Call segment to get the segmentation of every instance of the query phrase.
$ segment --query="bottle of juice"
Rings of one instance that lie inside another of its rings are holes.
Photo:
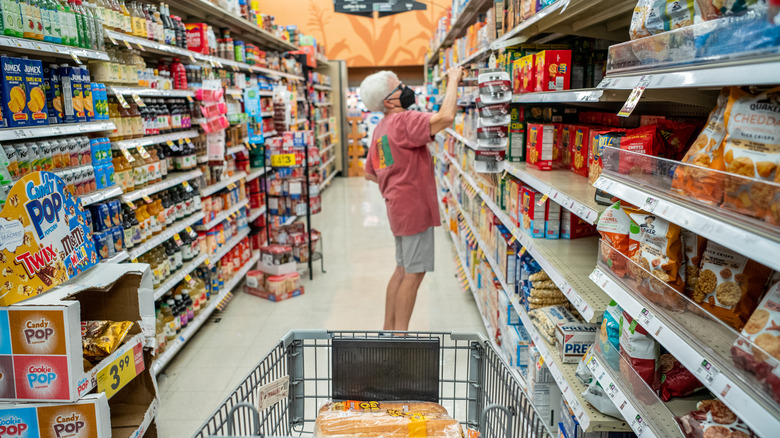
[[[155,148],[157,155],[160,160],[160,175],[162,180],[167,179],[168,173],[168,158],[165,151],[165,147],[161,146]]]
[[[134,188],[132,173],[132,168],[122,153],[118,150],[112,150],[112,162],[114,166],[116,184],[126,193],[131,192]]]
[[[157,183],[161,181],[160,160],[156,153],[156,150],[152,148],[148,152],[148,157],[144,157],[147,161],[148,165],[147,170],[150,173],[149,184]]]
[[[39,0],[38,5],[40,12],[41,21],[43,33],[43,40],[49,42],[54,42],[53,39],[51,19],[49,7],[48,0]]]
[[[85,33],[88,44],[85,48],[89,48],[98,49],[98,39],[103,39],[103,33],[98,34],[97,30],[95,28],[95,23],[86,6],[82,0],[75,0],[77,10],[81,13]]]
[[[104,35],[102,23],[99,13],[94,3],[91,3],[87,1],[83,1],[83,6],[86,18],[90,21],[92,30],[95,37],[94,42],[95,49],[105,51],[105,46]]]
[[[143,13],[146,25],[146,31],[147,39],[152,41],[156,40],[154,32],[154,28],[155,26],[151,14],[150,9],[148,4],[144,3],[141,8]]]
[[[175,319],[174,314],[172,308],[175,304],[173,299],[169,299],[161,305],[161,312],[163,320],[165,324],[165,333],[167,342],[172,342],[176,337],[177,333]]]
[[[139,138],[143,137],[144,133],[143,119],[139,110],[138,105],[134,102],[129,102],[130,107],[128,110],[130,119],[132,138]]]
[[[114,30],[110,26],[110,18],[108,17],[108,13],[106,7],[106,0],[96,0],[95,5],[96,11],[99,18],[104,29]]]
[[[142,21],[137,11],[137,2],[133,1],[127,6],[128,11],[130,15],[131,23],[132,35],[134,36],[143,38],[144,34],[141,30],[141,26],[143,26],[145,30],[145,25]]]
[[[155,356],[161,354],[165,349],[167,339],[165,333],[165,325],[159,305],[155,312],[156,326],[155,347],[154,352]]]
[[[52,42],[62,44],[63,42],[62,38],[62,34],[61,13],[59,5],[56,0],[46,0],[47,6],[49,13],[49,18],[51,25],[51,34]]]
[[[60,16],[62,31],[63,44],[76,47],[79,43],[77,30],[75,24],[75,16],[68,3],[67,0],[59,0],[58,7],[60,12]]]
[[[162,44],[166,43],[165,42],[165,32],[163,23],[161,15],[159,10],[153,5],[151,5],[150,10],[151,13],[155,22],[155,33],[156,41]]]
[[[121,9],[121,8],[116,0],[107,0],[108,11],[111,17],[112,30],[123,33],[124,31],[123,15]]]
[[[145,187],[147,182],[146,167],[146,163],[134,148],[131,153],[133,160],[131,163],[133,170],[133,180],[135,189],[139,189]]]
[[[6,36],[23,38],[24,31],[21,8],[21,4],[14,0],[0,0],[0,12],[2,12],[3,24],[3,34]]]
[[[73,15],[72,22],[76,31],[76,42],[75,46],[83,48],[90,47],[85,44],[87,41],[87,37],[82,14],[77,9],[75,0],[68,0],[68,7]]]

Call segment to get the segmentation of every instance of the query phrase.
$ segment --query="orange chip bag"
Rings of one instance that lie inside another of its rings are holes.
[[[601,234],[602,238],[608,245],[601,245],[602,252],[602,256],[606,262],[617,276],[623,277],[627,272],[626,260],[623,256],[630,257],[629,250],[629,237],[632,221],[621,205],[621,201],[617,201],[603,212],[599,218],[597,224],[597,231]],[[614,254],[616,250],[619,254]]]
[[[764,291],[764,286],[772,273],[771,269],[721,245],[712,241],[708,241],[703,255],[698,278],[691,298],[703,308],[734,328],[741,330],[760,300]]]
[[[755,95],[736,87],[732,87],[724,116],[727,135],[723,149],[726,172],[747,178],[725,177],[723,206],[743,214],[762,219],[774,224],[780,224],[780,171],[776,170],[780,162],[780,87]]]
[[[723,183],[721,175],[705,170],[700,171],[693,166],[722,171],[726,170],[723,160],[723,141],[726,135],[724,117],[729,95],[729,88],[724,88],[718,97],[716,106],[710,114],[706,124],[681,161],[688,166],[678,166],[675,171],[671,189],[682,196],[690,196],[707,203],[718,205],[722,200]]]

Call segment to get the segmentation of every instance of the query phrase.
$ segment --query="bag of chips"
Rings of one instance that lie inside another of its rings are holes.
[[[741,178],[727,176],[725,180],[723,206],[740,213],[761,219],[773,224],[780,224],[780,173],[777,169],[780,164],[780,86],[759,94],[751,94],[734,86],[730,92],[724,118],[727,135],[724,144],[724,160],[727,172],[745,177]]]
[[[108,321],[82,321],[82,335],[83,353],[84,357],[92,362],[97,362],[114,352],[119,345],[123,342],[133,325],[133,322],[127,321],[118,322]]]
[[[626,358],[630,365],[639,377],[652,388],[657,388],[656,384],[659,380],[658,369],[658,360],[660,356],[660,344],[635,320],[630,316],[627,312],[623,311],[620,326],[621,331],[620,342],[620,350],[622,355]],[[621,370],[626,379],[631,381],[633,373],[626,370]],[[627,361],[621,361],[621,365]]]
[[[697,378],[675,358],[669,353],[660,356],[659,360],[661,377],[660,392],[659,392],[661,400],[665,402],[674,397],[685,397],[705,388]]]
[[[634,264],[630,270],[637,280],[641,282],[650,278],[648,272],[681,293],[684,287],[684,279],[679,276],[683,260],[681,232],[681,227],[671,222],[639,209],[626,208],[629,217],[636,226],[631,228],[629,235],[629,253],[633,261],[642,269],[638,269]]]
[[[702,262],[699,272],[699,277],[693,291],[692,300],[715,316],[736,329],[741,330],[761,299],[764,287],[772,272],[769,268],[721,245],[712,241],[708,241],[702,257]]]
[[[683,243],[684,263],[681,269],[681,275],[685,281],[685,286],[684,290],[686,296],[692,296],[692,293],[699,276],[699,267],[701,263],[701,258],[705,249],[707,241],[704,237],[700,236],[693,232],[686,229],[682,229],[681,234]]]

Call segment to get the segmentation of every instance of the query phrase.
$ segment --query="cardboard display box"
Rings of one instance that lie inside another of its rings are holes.
[[[155,334],[154,303],[150,266],[143,264],[107,264],[48,292],[0,310],[0,374],[0,400],[13,401],[76,401],[94,388],[105,390],[110,365],[119,361],[126,363],[125,373],[133,372],[133,377],[145,369],[142,354],[145,338],[153,339]],[[123,344],[114,352],[89,371],[84,371],[81,326],[82,320],[136,321]],[[124,374],[125,380],[129,380],[129,374]]]

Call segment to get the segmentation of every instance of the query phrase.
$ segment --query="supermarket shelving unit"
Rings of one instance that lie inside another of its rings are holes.
[[[614,300],[635,319],[721,400],[761,437],[776,436],[780,418],[780,405],[770,397],[762,384],[734,364],[730,349],[739,334],[715,318],[672,311],[644,296],[631,285],[616,277],[606,265],[598,262],[599,238],[554,241],[531,238],[520,231],[473,175],[463,169],[459,159],[440,151],[435,153],[485,208],[491,210],[542,267],[587,321],[598,322],[609,300]],[[583,178],[565,170],[544,172],[528,168],[522,163],[503,162],[501,174],[514,176],[591,224],[605,208],[595,203],[594,196],[597,189],[625,200],[776,270],[780,269],[780,233],[777,228],[757,226],[751,221],[682,199],[646,184],[606,173],[592,186]],[[512,102],[535,104],[543,103],[581,105],[617,111],[633,89],[640,84],[647,86],[636,112],[651,108],[648,113],[676,116],[705,116],[714,106],[718,88],[723,86],[778,85],[780,62],[775,53],[741,59],[734,57],[695,64],[610,72],[595,88],[552,92],[538,92],[515,95]],[[696,408],[688,399],[663,404],[657,398],[652,402],[627,382],[626,377],[606,364],[603,356],[597,353],[587,365],[625,419],[623,423],[595,411],[579,395],[583,388],[574,376],[575,366],[560,363],[556,350],[539,336],[511,290],[505,289],[583,429],[588,432],[602,430],[632,430],[641,438],[682,436],[673,418]],[[564,36],[583,36],[624,42],[636,0],[559,0],[521,23],[488,45],[454,61],[458,65],[469,66],[506,47],[523,43],[547,43]],[[426,75],[430,86],[438,86],[442,81],[439,53],[465,33],[467,27],[475,22],[474,10],[493,3],[472,0],[464,13],[454,19],[451,28],[426,59]],[[475,149],[475,141],[449,129],[445,132],[465,147]],[[486,246],[479,256],[494,264]],[[458,204],[461,213],[469,224],[468,213]],[[438,183],[449,190],[445,177]],[[498,278],[502,274],[493,267]]]

